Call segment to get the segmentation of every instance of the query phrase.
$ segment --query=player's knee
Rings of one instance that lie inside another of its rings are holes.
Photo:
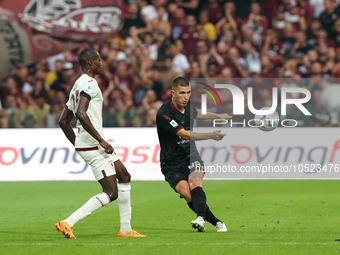
[[[200,179],[194,178],[190,181],[190,189],[192,190],[197,187],[202,187],[202,181]]]
[[[123,174],[125,175],[120,178],[122,179],[118,181],[121,183],[129,183],[131,181],[131,177],[130,173],[126,171],[126,174]]]
[[[118,193],[115,189],[115,191],[106,192],[109,197],[111,202],[117,199],[118,197]]]

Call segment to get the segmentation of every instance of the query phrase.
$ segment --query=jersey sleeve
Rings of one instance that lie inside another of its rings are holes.
[[[86,97],[90,100],[95,97],[98,93],[99,88],[96,80],[92,78],[92,79],[89,80],[84,82],[81,86],[80,93],[81,96],[85,96]]]
[[[164,129],[168,132],[172,134],[176,134],[179,130],[184,129],[182,125],[176,121],[174,120],[174,116],[170,113],[166,113],[162,114],[157,114],[156,120],[157,126],[158,126]]]

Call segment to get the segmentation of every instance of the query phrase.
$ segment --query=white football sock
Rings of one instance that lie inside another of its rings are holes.
[[[81,220],[87,217],[100,208],[110,203],[110,200],[107,194],[103,192],[91,198],[81,207],[71,215],[65,220],[71,227],[76,223]]]
[[[131,206],[130,193],[131,187],[130,183],[124,183],[126,184],[118,183],[117,188],[118,186],[118,197],[117,201],[118,201],[120,216],[120,221],[121,225],[120,230],[125,233],[129,233],[132,230],[131,225]]]

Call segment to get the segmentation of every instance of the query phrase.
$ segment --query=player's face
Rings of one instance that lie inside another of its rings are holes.
[[[187,104],[189,100],[191,92],[191,88],[190,86],[182,87],[184,86],[179,86],[174,90],[172,90],[173,96],[173,98],[176,103],[179,107],[185,107]]]
[[[93,60],[93,64],[92,68],[95,74],[98,75],[96,74],[101,74],[103,71],[102,59],[101,58],[98,53],[98,56],[93,59],[92,62]]]

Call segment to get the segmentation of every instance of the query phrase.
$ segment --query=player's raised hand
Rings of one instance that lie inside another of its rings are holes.
[[[216,130],[218,131],[215,131],[211,134],[213,134],[212,137],[213,140],[218,141],[222,140],[226,135],[226,133],[221,133],[221,130]]]
[[[102,140],[101,142],[100,140],[100,145],[105,149],[105,153],[110,154],[112,154],[114,151],[113,147],[110,145],[112,144],[110,144],[104,140]]]

